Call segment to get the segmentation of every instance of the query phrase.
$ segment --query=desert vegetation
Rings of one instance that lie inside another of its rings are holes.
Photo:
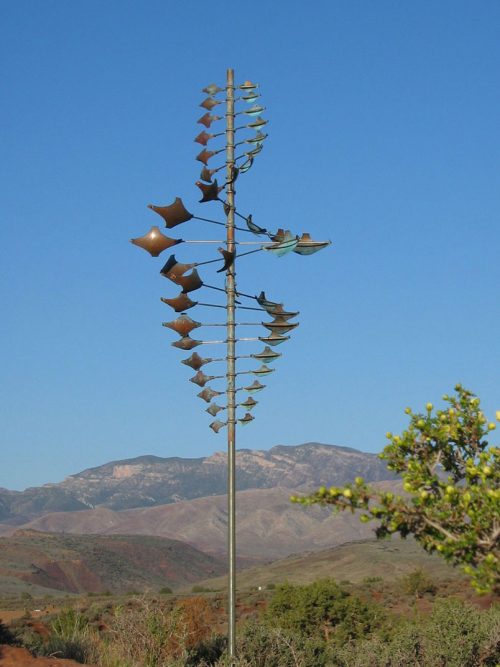
[[[459,565],[470,578],[473,585],[479,593],[500,589],[500,448],[490,445],[487,436],[497,428],[495,422],[487,419],[481,408],[480,399],[471,392],[458,384],[453,395],[443,395],[447,407],[434,411],[433,403],[427,403],[423,412],[414,412],[409,406],[405,411],[409,418],[408,428],[400,435],[387,433],[388,444],[379,456],[387,462],[387,467],[402,477],[405,496],[381,491],[366,483],[362,477],[356,477],[353,483],[341,487],[322,487],[313,495],[302,497],[291,497],[293,501],[308,504],[328,505],[338,511],[361,510],[360,518],[362,522],[377,521],[376,533],[381,538],[398,532],[403,538],[411,534],[429,552],[438,554],[453,565]],[[500,422],[500,411],[495,415]]]
[[[416,570],[393,581],[371,576],[359,584],[323,579],[302,586],[282,582],[261,591],[241,591],[238,596],[238,667],[482,667],[494,667],[500,663],[500,606],[494,597],[475,596],[457,579],[435,580],[430,573]],[[225,614],[225,594],[209,592],[203,594],[180,596],[151,595],[73,599],[40,624],[27,616],[1,628],[3,641],[25,646],[35,655],[64,657],[86,664],[110,667],[226,667]]]

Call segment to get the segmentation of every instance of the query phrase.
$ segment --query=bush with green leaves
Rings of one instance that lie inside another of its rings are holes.
[[[376,634],[367,639],[348,643],[336,650],[332,665],[339,667],[434,667],[497,667],[500,661],[500,607],[496,606],[481,612],[471,605],[453,599],[437,601],[430,615],[409,620],[395,627],[389,636],[384,638]]]
[[[383,609],[378,605],[361,599],[346,592],[333,579],[324,579],[305,585],[284,584],[277,587],[268,605],[265,620],[269,625],[282,628],[304,637],[313,637],[320,638],[327,642],[342,643],[354,638],[364,636],[382,627],[386,621]]]
[[[480,407],[480,399],[458,384],[453,395],[443,397],[447,407],[434,411],[434,406],[428,402],[424,412],[415,413],[409,407],[405,411],[411,419],[408,428],[400,435],[387,434],[388,444],[379,456],[388,462],[387,467],[402,477],[405,495],[384,491],[369,485],[360,477],[342,487],[320,488],[315,494],[304,497],[292,497],[292,501],[307,504],[331,505],[336,511],[361,510],[360,521],[378,520],[377,534],[380,538],[398,532],[403,538],[411,534],[428,552],[436,552],[453,564],[461,566],[478,592],[500,590],[500,448],[489,444],[485,436],[496,428],[495,423],[487,420]],[[496,418],[500,421],[500,410]]]

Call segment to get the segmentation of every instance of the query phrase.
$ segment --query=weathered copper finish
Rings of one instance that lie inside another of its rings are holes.
[[[260,144],[261,143],[268,137],[268,134],[261,133],[259,130],[255,136],[251,138],[246,140],[246,143]]]
[[[253,90],[258,87],[258,84],[255,84],[248,80],[242,84],[238,86],[239,89],[244,90]]]
[[[227,422],[222,422],[218,420],[213,421],[209,426],[215,433],[218,433],[220,429],[227,425]]]
[[[261,127],[268,123],[268,121],[260,117],[259,116],[256,120],[248,124],[246,127],[254,129]]]
[[[263,290],[260,294],[256,299],[260,306],[269,313],[272,314],[275,312],[275,307],[284,305],[276,302],[273,302],[267,299]]]
[[[221,247],[217,250],[223,255],[224,263],[221,269],[218,270],[217,273],[223,272],[230,268],[234,262],[236,255],[236,251],[230,252]]]
[[[215,99],[211,97],[207,97],[200,105],[201,107],[206,109],[210,112],[216,105],[221,104],[221,101],[215,100]]]
[[[280,257],[294,250],[298,243],[298,238],[292,236],[288,230],[285,234],[285,240],[282,241],[269,246],[264,246],[263,250],[270,252],[278,257]]]
[[[211,387],[205,387],[201,392],[196,395],[201,398],[208,403],[210,403],[212,399],[213,398],[222,394],[222,392],[219,392],[210,388]]]
[[[190,220],[193,216],[184,206],[181,198],[177,197],[172,205],[159,207],[151,204],[148,205],[149,208],[160,215],[165,221],[167,228],[172,228],[177,225]]]
[[[179,340],[171,343],[171,345],[180,349],[189,351],[195,347],[201,345],[203,341],[196,340],[191,338],[187,335]]]
[[[294,252],[301,255],[308,255],[313,254],[326,247],[331,244],[329,241],[325,241],[321,242],[317,241],[313,241],[308,233],[303,233],[297,245],[294,249]]]
[[[266,363],[270,363],[279,357],[282,356],[281,353],[274,352],[270,347],[266,346],[260,353],[252,354],[251,357],[257,359]]]
[[[204,125],[205,127],[209,128],[213,122],[220,120],[223,117],[212,115],[208,112],[207,111],[197,122]]]
[[[210,151],[205,149],[199,153],[196,157],[196,161],[197,160],[201,162],[205,165],[207,165],[209,160],[217,153],[214,151]]]
[[[215,172],[215,170],[208,169],[208,167],[203,167],[201,171],[200,176],[201,180],[202,180],[208,183],[212,183],[212,177]]]
[[[276,316],[274,320],[270,322],[262,322],[262,325],[274,333],[280,334],[284,334],[296,328],[300,323],[292,323],[283,318]]]
[[[193,330],[200,327],[201,323],[193,320],[185,314],[183,314],[175,320],[168,322],[163,322],[162,324],[163,326],[171,329],[177,333],[182,336],[186,336]]]
[[[258,402],[254,400],[250,395],[245,401],[240,403],[239,406],[246,408],[248,410],[250,410],[258,404]]]
[[[254,420],[254,418],[251,414],[247,412],[244,416],[243,418],[238,419],[238,422],[243,426]]]
[[[258,105],[255,105],[244,111],[243,112],[244,114],[252,116],[257,116],[265,110],[266,109],[262,106]]]
[[[273,368],[269,368],[264,364],[259,368],[252,371],[251,371],[253,375],[262,376],[267,375],[275,371],[275,369]]]
[[[194,351],[190,357],[180,362],[190,367],[196,371],[200,369],[203,365],[211,362],[214,359],[210,358],[202,358]]]
[[[216,178],[213,183],[207,185],[197,180],[196,184],[200,189],[203,195],[201,200],[199,200],[201,203],[218,200],[220,191],[224,188],[218,186]]]
[[[261,152],[263,148],[263,144],[256,144],[254,148],[250,151],[249,151],[245,154],[250,157],[254,157]]]
[[[196,142],[204,146],[206,146],[208,142],[215,135],[207,133],[206,131],[202,131],[194,140]]]
[[[170,306],[177,312],[182,312],[187,310],[197,305],[198,302],[192,301],[185,293],[181,292],[178,296],[172,299],[161,297],[161,301],[166,304]]]
[[[151,256],[156,257],[160,255],[164,250],[182,242],[182,239],[172,239],[163,234],[158,226],[152,226],[149,232],[141,237],[131,239],[131,243],[142,248],[151,254]]]
[[[188,293],[197,290],[203,286],[203,282],[200,277],[196,269],[194,269],[189,275],[185,276],[181,276],[177,277],[174,281],[181,286],[184,293]]]
[[[243,387],[245,388],[243,389],[249,393],[255,393],[264,389],[266,385],[262,385],[258,380],[255,380],[252,384],[247,387]]]
[[[218,405],[215,403],[211,403],[207,409],[205,411],[214,417],[221,411],[227,408]]]
[[[172,254],[167,261],[160,271],[161,275],[170,279],[176,282],[177,277],[181,276],[189,270],[195,267],[196,263],[185,264],[177,262],[175,255]]]
[[[252,167],[254,159],[251,155],[239,168],[239,172],[241,173],[245,173],[246,172]]]
[[[278,316],[283,320],[288,320],[293,318],[300,314],[299,311],[285,311],[282,304],[277,304],[273,310],[268,313],[273,315]]]
[[[255,224],[252,219],[252,214],[251,214],[247,216],[246,221],[247,226],[250,231],[256,235],[267,234],[267,230]]]
[[[224,90],[215,84],[213,83],[211,84],[201,90],[205,93],[208,95],[212,96]]]
[[[211,376],[205,375],[200,369],[196,374],[196,375],[191,378],[190,379],[191,382],[196,384],[201,387],[204,387],[206,383],[215,378],[215,376]]]
[[[286,341],[291,337],[287,336],[283,336],[273,332],[269,336],[265,337],[259,337],[259,340],[269,345],[274,346],[281,344]]]
[[[260,98],[260,94],[256,92],[251,92],[246,95],[242,96],[241,99],[248,103],[251,103],[258,99],[259,96]]]

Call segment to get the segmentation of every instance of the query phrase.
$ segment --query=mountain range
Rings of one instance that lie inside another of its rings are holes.
[[[73,512],[99,508],[121,511],[134,508],[150,507],[210,496],[226,494],[227,474],[227,453],[218,452],[208,457],[186,459],[178,457],[170,458],[147,456],[115,461],[71,475],[63,481],[19,491],[0,489],[0,522],[12,525],[19,525],[44,514],[58,512]],[[377,456],[350,448],[314,443],[308,443],[297,446],[276,446],[267,451],[242,449],[237,451],[236,462],[237,490],[283,488],[309,492],[321,485],[343,484],[359,475],[372,482],[394,478]]]

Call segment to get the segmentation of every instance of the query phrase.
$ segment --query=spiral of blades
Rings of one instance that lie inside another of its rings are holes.
[[[244,426],[254,419],[252,412],[258,402],[252,396],[265,388],[260,379],[275,372],[272,364],[282,355],[274,348],[290,339],[290,334],[300,323],[291,321],[300,313],[295,310],[287,310],[282,302],[269,300],[263,290],[258,296],[240,291],[235,282],[235,260],[263,251],[281,257],[292,252],[304,256],[310,255],[329,245],[331,241],[314,241],[307,231],[298,236],[285,229],[270,231],[254,222],[252,214],[242,215],[234,204],[234,185],[239,176],[250,170],[268,137],[257,85],[247,80],[242,85],[222,88],[212,83],[202,90],[207,95],[200,105],[206,112],[196,121],[204,127],[193,140],[202,147],[195,159],[203,165],[196,185],[202,194],[199,203],[215,202],[222,208],[223,220],[197,215],[188,210],[179,196],[168,205],[148,205],[149,209],[160,216],[169,230],[183,223],[197,221],[224,227],[228,238],[220,240],[206,239],[188,240],[166,236],[156,224],[143,236],[131,239],[131,243],[145,250],[153,257],[182,244],[197,244],[206,248],[217,244],[219,256],[207,260],[184,263],[171,254],[159,273],[180,289],[178,294],[160,299],[179,316],[162,324],[180,337],[170,345],[192,354],[181,361],[196,373],[189,380],[202,390],[197,395],[207,403],[206,412],[215,419],[208,425],[216,434],[232,420]],[[192,319],[186,312],[195,307],[207,307],[216,312],[227,311],[224,321],[200,321]],[[195,338],[191,335],[197,328],[226,327],[228,334],[213,339]],[[197,270],[203,265],[225,275],[225,284],[221,286],[205,280]],[[193,349],[203,345],[226,346],[226,353],[203,357]],[[238,410],[234,419],[219,420],[218,415],[228,410],[229,400]],[[236,354],[228,344],[250,343],[248,354]],[[238,318],[229,330],[229,294]],[[209,296],[214,293],[226,294],[227,304],[214,302]],[[225,363],[228,369],[206,373],[204,367],[209,364],[216,368]],[[236,239],[235,231],[251,234],[250,241]],[[246,331],[248,326],[250,335],[232,335],[229,331]],[[227,404],[218,404],[217,398],[226,395]],[[225,120],[226,127],[217,132],[219,122]],[[225,104],[226,110],[217,115],[218,106]],[[244,363],[256,363],[258,367],[245,368]],[[243,370],[236,370],[236,360],[243,365]],[[219,171],[225,175],[225,181],[220,183]],[[194,292],[203,296],[193,300]],[[245,382],[244,375],[254,376]]]

